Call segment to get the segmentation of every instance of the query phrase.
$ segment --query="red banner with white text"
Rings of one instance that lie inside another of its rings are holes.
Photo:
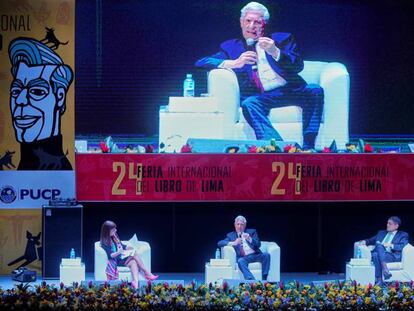
[[[76,154],[77,200],[82,201],[296,201],[405,200],[414,200],[414,154]]]

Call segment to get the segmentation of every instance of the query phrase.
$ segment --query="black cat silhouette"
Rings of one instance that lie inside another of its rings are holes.
[[[34,150],[34,153],[40,161],[38,169],[41,170],[71,170],[72,168],[70,164],[67,159],[68,151],[67,151],[65,155],[59,156],[52,155],[46,152],[43,149],[39,148]]]
[[[1,158],[0,159],[0,170],[3,170],[3,167],[5,167],[9,169],[11,169],[11,167],[16,168],[14,164],[12,162],[12,157],[15,152],[6,151],[6,154]]]
[[[60,40],[55,36],[54,31],[55,31],[54,28],[51,28],[45,27],[46,31],[46,35],[44,39],[40,40],[46,44],[51,44],[49,43],[53,44],[49,46],[50,48],[54,50],[58,49],[59,45],[64,45],[68,44],[69,41],[65,42],[60,42]]]
[[[7,264],[9,265],[7,266],[11,266],[23,260],[26,260],[15,269],[18,269],[27,265],[38,259],[38,253],[37,255],[36,245],[40,245],[41,243],[40,244],[41,231],[37,236],[33,236],[29,231],[26,231],[27,244],[26,247],[24,254],[16,259]]]

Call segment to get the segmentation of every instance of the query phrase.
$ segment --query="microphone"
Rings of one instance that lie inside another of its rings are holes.
[[[256,52],[255,46],[257,42],[257,41],[252,38],[248,38],[246,39],[247,49],[248,51],[252,51]],[[252,65],[252,69],[253,71],[257,71],[257,63],[256,63]]]

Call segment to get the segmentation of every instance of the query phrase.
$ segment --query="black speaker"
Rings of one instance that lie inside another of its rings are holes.
[[[82,257],[83,218],[83,206],[79,205],[74,206],[43,206],[42,211],[42,223],[43,231],[42,246],[43,250],[42,267],[42,275],[44,279],[54,279],[59,278],[59,269],[62,258],[69,258],[71,249],[75,249],[75,257]]]

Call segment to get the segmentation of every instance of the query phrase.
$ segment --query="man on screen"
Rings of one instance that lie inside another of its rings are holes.
[[[393,216],[388,219],[386,230],[381,230],[374,236],[368,239],[363,240],[359,242],[359,245],[375,245],[375,248],[371,252],[373,262],[375,266],[375,271],[376,283],[383,283],[382,275],[386,281],[393,275],[389,272],[387,265],[388,262],[400,262],[402,257],[402,251],[404,247],[408,242],[409,237],[407,233],[398,230],[401,224],[401,220],[398,216]]]
[[[248,267],[249,263],[256,262],[262,262],[262,276],[263,280],[266,280],[269,272],[270,262],[270,255],[267,253],[262,253],[260,249],[261,242],[255,229],[246,229],[246,218],[240,215],[236,217],[234,224],[235,230],[227,234],[225,239],[218,242],[218,247],[231,246],[235,249],[238,265],[246,280],[253,280],[255,279]]]
[[[256,2],[251,2],[241,9],[240,25],[242,32],[242,38],[228,40],[222,43],[219,52],[211,56],[202,58],[196,62],[196,66],[204,69],[225,68],[232,69],[236,73],[240,87],[242,112],[246,120],[254,130],[257,139],[282,139],[273,127],[268,117],[270,109],[295,104],[302,108],[303,149],[314,149],[315,140],[319,130],[323,105],[323,90],[318,86],[309,86],[298,74],[303,68],[303,61],[300,57],[294,37],[289,33],[276,32],[271,34],[265,30],[270,16],[266,7]]]

